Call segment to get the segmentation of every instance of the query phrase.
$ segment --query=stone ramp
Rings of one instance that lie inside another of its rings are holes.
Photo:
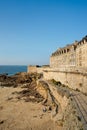
[[[83,130],[87,130],[87,96],[86,96],[80,92],[72,90],[68,88],[62,87],[61,85],[58,89],[58,86],[53,85],[53,84],[46,80],[43,81],[48,84],[49,88],[51,93],[57,101],[58,103],[58,113],[55,113],[57,114],[53,117],[54,121],[56,121],[58,124],[67,119],[68,116],[69,120],[66,121],[61,124],[65,123],[64,124],[64,125],[63,129],[66,130],[69,128],[71,129],[69,130],[75,130],[73,129],[81,130],[79,129]],[[63,91],[63,89],[65,90],[67,91]],[[71,122],[73,121],[76,123]],[[61,92],[60,90],[61,88]]]
[[[78,120],[82,120],[84,130],[87,130],[87,96],[86,96],[80,92],[74,91],[72,91],[72,96],[74,100],[77,110],[78,109],[80,116],[81,119]]]
[[[77,111],[78,114],[76,116],[79,122],[80,120],[81,122],[81,126],[80,125],[78,129],[81,127],[82,128],[80,129],[87,130],[87,96],[86,96],[80,92],[72,90],[67,88],[70,94],[70,97],[74,99],[72,100],[76,103],[74,105],[78,112]],[[69,99],[65,93],[65,96],[62,97],[60,91],[59,93],[58,87],[53,87],[55,86],[51,84],[47,81],[44,81],[48,83],[46,84],[48,84],[50,89],[52,93],[60,104],[61,104],[61,106],[62,114],[64,112],[68,104]],[[59,115],[57,115],[58,117],[59,120]],[[66,129],[65,127],[64,129]],[[72,126],[72,123],[71,124]],[[72,128],[73,130],[73,127]]]

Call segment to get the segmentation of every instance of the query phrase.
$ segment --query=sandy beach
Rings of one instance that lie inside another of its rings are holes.
[[[11,87],[0,87],[0,130],[61,130],[61,126],[60,128],[52,119],[51,121],[51,111],[49,111],[43,112],[43,107],[44,107],[41,103],[40,101],[40,103],[30,102],[26,102],[22,99],[18,99],[17,96],[17,94],[13,94],[15,91],[18,92],[22,90],[24,88],[19,87],[15,88]]]

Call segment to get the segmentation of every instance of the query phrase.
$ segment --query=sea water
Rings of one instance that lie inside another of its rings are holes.
[[[19,72],[27,72],[27,66],[13,65],[0,65],[0,74],[4,74],[13,75]]]

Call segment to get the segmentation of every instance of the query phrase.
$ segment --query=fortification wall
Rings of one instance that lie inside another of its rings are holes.
[[[87,36],[85,37],[81,40],[81,41],[73,43],[73,44],[65,46],[67,47],[61,48],[60,48],[51,55],[50,60],[50,67],[54,68],[63,67],[68,67],[72,66],[79,67],[87,67]]]
[[[43,73],[43,70],[47,68],[48,68],[50,67],[45,67],[33,66],[28,66],[27,68],[27,72],[30,73]]]
[[[44,75],[44,79],[48,80],[52,79],[56,79],[54,80],[59,81],[66,85],[68,85],[68,87],[76,90],[76,89],[81,91],[82,92],[87,94],[87,73],[75,72],[69,72],[56,70],[48,69],[49,70],[44,70],[43,75]]]
[[[47,79],[54,79],[58,81],[60,81],[64,84],[68,85],[70,88],[77,89],[85,93],[87,93],[87,72],[86,74],[87,70],[87,36],[85,36],[81,41],[77,42],[77,41],[70,45],[65,46],[67,47],[61,48],[60,48],[51,55],[50,60],[50,68],[39,67],[35,66],[29,66],[28,68],[28,72],[32,72],[43,73],[44,78]]]
[[[35,66],[28,66],[27,68],[27,72],[30,73],[38,72],[37,71],[37,67]]]
[[[77,49],[76,50],[76,66],[83,67],[87,67],[87,41],[85,44],[79,45]]]
[[[72,49],[73,51],[68,52],[61,54],[53,56],[50,57],[50,67],[55,68],[62,67],[75,66],[76,64],[76,58],[75,60],[76,56],[76,52],[73,50],[73,46]]]

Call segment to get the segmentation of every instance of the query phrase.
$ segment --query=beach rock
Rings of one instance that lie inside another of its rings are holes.
[[[8,77],[5,75],[0,75],[0,82],[4,82],[4,80]]]

